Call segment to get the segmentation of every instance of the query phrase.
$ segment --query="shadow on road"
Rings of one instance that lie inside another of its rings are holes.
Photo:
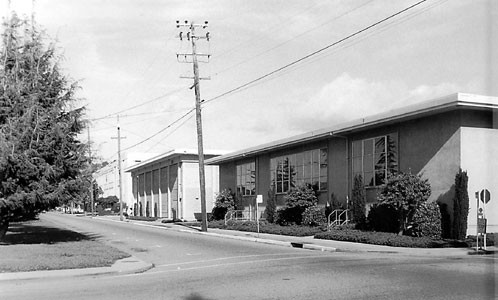
[[[69,230],[50,226],[43,223],[42,221],[37,220],[35,221],[16,223],[11,223],[3,242],[4,245],[25,244],[51,244],[67,242],[71,242],[85,240],[94,240],[100,237],[99,235],[91,234],[82,234]]]

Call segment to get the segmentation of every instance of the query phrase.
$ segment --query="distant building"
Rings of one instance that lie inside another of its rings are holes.
[[[95,172],[93,176],[101,190],[102,188],[103,194],[99,197],[105,198],[111,196],[115,196],[119,199],[120,194],[119,187],[119,174],[118,161],[115,160]],[[150,153],[125,153],[122,158],[122,183],[123,187],[122,191],[123,197],[123,203],[129,207],[133,205],[132,182],[131,178],[124,173],[124,170],[129,167],[158,154]]]
[[[283,205],[283,195],[293,187],[304,184],[312,184],[319,192],[319,203],[323,205],[331,200],[332,194],[341,201],[346,202],[346,197],[351,197],[353,178],[358,174],[363,176],[368,204],[372,204],[391,170],[416,173],[428,179],[432,189],[429,201],[435,201],[446,206],[449,214],[452,219],[455,174],[460,168],[467,171],[469,176],[468,191],[470,198],[470,209],[468,217],[469,234],[476,234],[477,201],[474,197],[476,190],[489,189],[492,200],[487,204],[488,231],[498,231],[498,122],[498,98],[459,93],[413,105],[339,125],[314,131],[209,159],[206,163],[220,166],[220,189],[229,188],[238,193],[247,207],[253,206],[255,195],[264,195],[263,211],[269,190],[274,186],[278,205]]]
[[[196,220],[196,214],[201,212],[198,154],[197,150],[177,149],[151,158],[126,169],[127,175],[133,183],[131,196],[133,200],[133,211],[135,215],[141,216],[188,220]],[[219,191],[219,166],[205,166],[205,182],[207,212],[211,212],[216,197]],[[212,158],[222,154],[222,152],[204,151],[204,155],[206,159]]]

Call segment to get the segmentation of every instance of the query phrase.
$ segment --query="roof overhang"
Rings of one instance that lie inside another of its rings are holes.
[[[498,97],[493,97],[462,93],[456,93],[450,95],[391,110],[386,112],[344,123],[279,140],[248,148],[206,160],[206,164],[217,164],[240,159],[245,157],[276,150],[322,139],[326,139],[334,136],[341,137],[352,133],[390,124],[442,113],[460,108],[479,109],[498,110]]]
[[[154,164],[183,155],[198,155],[198,151],[194,149],[173,149],[162,154],[152,157],[137,164],[133,165],[129,167],[124,170],[126,172],[132,172],[141,168],[146,167],[152,164]],[[204,150],[204,156],[219,156],[227,153],[227,151],[215,150]]]

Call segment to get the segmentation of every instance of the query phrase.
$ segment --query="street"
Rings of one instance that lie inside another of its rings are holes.
[[[432,257],[422,257],[382,253],[324,252],[291,248],[191,234],[162,228],[153,228],[125,222],[118,222],[51,213],[40,216],[55,223],[63,224],[66,228],[98,236],[103,241],[154,265],[153,269],[141,274],[0,282],[1,299],[220,299],[496,299],[496,256]]]

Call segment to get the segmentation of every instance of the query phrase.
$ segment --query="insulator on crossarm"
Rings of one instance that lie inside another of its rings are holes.
[[[180,32],[179,35],[180,40],[183,40],[183,32]]]
[[[190,40],[190,32],[188,32],[187,35],[187,40]]]
[[[206,34],[206,40],[209,41],[210,39],[210,34],[208,31]]]

